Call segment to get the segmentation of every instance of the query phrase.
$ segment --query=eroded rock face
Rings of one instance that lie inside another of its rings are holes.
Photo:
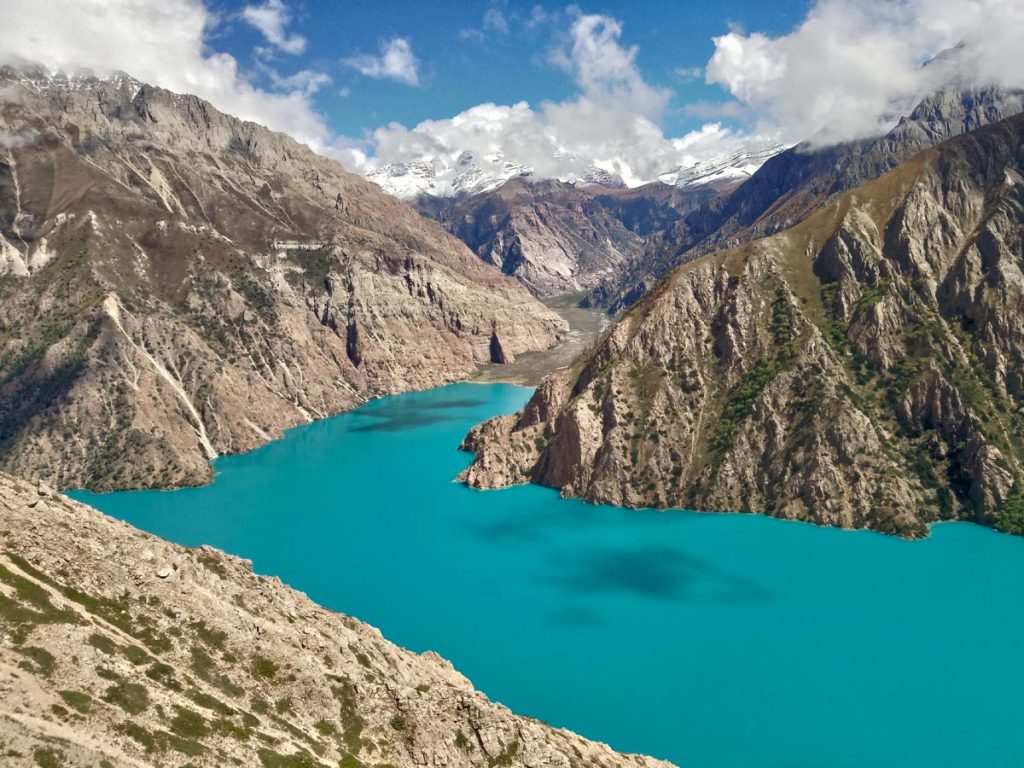
[[[419,211],[439,221],[449,232],[463,240],[480,258],[519,280],[535,295],[546,297],[589,290],[601,281],[613,279],[622,264],[642,252],[646,237],[671,225],[685,213],[718,194],[719,189],[709,186],[683,190],[657,183],[634,189],[608,189],[600,187],[580,187],[566,182],[514,178],[494,190],[478,194],[450,198],[422,197],[414,203]]]
[[[250,563],[209,548],[187,549],[170,544],[25,481],[0,474],[0,732],[5,766],[38,766],[48,752],[60,766],[97,766],[106,761],[118,766],[222,765],[371,766],[585,766],[671,768],[666,762],[616,753],[606,746],[514,714],[480,694],[450,663],[433,653],[414,654],[391,644],[369,625],[322,608],[278,580],[253,574]]]
[[[563,321],[449,235],[376,187],[285,136],[222,114],[201,100],[122,79],[63,81],[4,68],[0,73],[0,128],[17,139],[0,159],[0,466],[65,487],[119,488],[192,484],[210,479],[209,457],[253,448],[298,423],[348,409],[372,396],[437,385],[468,376],[491,357],[491,336],[496,330],[508,354],[551,347],[566,329]]]
[[[789,228],[842,193],[880,176],[920,151],[938,143],[1020,113],[1024,108],[1024,92],[993,87],[965,89],[950,86],[927,97],[884,136],[819,148],[812,141],[797,145],[768,159],[750,178],[729,195],[713,198],[690,212],[663,232],[651,237],[642,250],[622,265],[620,271],[594,288],[588,300],[615,311],[632,305],[665,274],[686,261]]]
[[[925,536],[927,522],[957,517],[995,525],[1014,486],[1024,475],[1024,240],[1024,117],[1019,116],[943,144],[850,193],[786,232],[691,262],[675,271],[616,324],[594,353],[544,382],[522,414],[492,420],[473,429],[463,445],[478,456],[463,478],[475,488],[532,481],[560,488],[566,494],[619,505],[750,511],[844,527],[866,527],[906,536]]]

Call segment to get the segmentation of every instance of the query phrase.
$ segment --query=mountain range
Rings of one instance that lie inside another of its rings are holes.
[[[455,198],[493,191],[512,179],[554,180],[580,187],[595,185],[611,188],[624,188],[628,185],[615,173],[577,159],[570,165],[589,169],[581,173],[568,173],[555,177],[539,177],[531,166],[509,160],[499,151],[480,159],[470,151],[464,150],[453,157],[441,155],[405,162],[389,163],[367,173],[366,177],[394,196],[411,202],[422,197]],[[747,179],[768,159],[787,148],[778,142],[756,139],[742,149],[703,161],[695,161],[666,169],[651,180],[683,188],[720,183],[733,183]]]
[[[591,291],[589,302],[615,312],[632,304],[674,267],[694,257],[785,229],[842,193],[884,173],[916,153],[935,144],[1021,112],[1024,107],[1024,93],[995,87],[963,89],[951,87],[939,90],[923,99],[909,114],[899,119],[884,136],[820,147],[812,141],[801,143],[770,158],[745,182],[727,194],[717,196],[648,240],[642,253]]]
[[[539,297],[586,292],[585,304],[617,312],[635,302],[673,267],[699,255],[779,231],[794,224],[838,194],[883,173],[916,152],[944,140],[1020,112],[1024,104],[1021,92],[992,87],[969,89],[949,87],[929,95],[881,137],[823,146],[811,140],[789,148],[769,142],[754,142],[741,152],[663,173],[654,182],[629,189],[616,177],[597,183],[535,178],[529,169],[505,163],[496,173],[465,152],[453,166],[427,161],[412,177],[396,166],[379,172],[398,175],[393,179],[369,176],[462,239],[478,256],[518,279]],[[434,178],[435,171],[453,183],[403,186],[413,178]]]
[[[570,328],[537,298],[585,293],[584,303],[616,315],[609,328],[571,364],[546,376],[522,411],[477,425],[461,445],[475,457],[460,479],[476,489],[535,482],[590,501],[623,506],[749,512],[918,539],[938,520],[966,520],[1024,535],[1024,96],[1015,90],[946,88],[930,95],[883,136],[835,145],[764,146],[704,164],[667,170],[654,182],[630,188],[597,167],[576,177],[546,180],[500,156],[425,159],[360,178],[288,137],[222,113],[209,103],[119,75],[110,78],[54,76],[28,67],[0,67],[0,526],[0,748],[14,765],[262,765],[272,768],[395,766],[665,766],[514,715],[486,698],[437,654],[405,652],[356,619],[329,612],[242,561],[208,548],[177,548],[61,496],[53,488],[166,488],[208,482],[213,457],[261,446],[290,427],[348,409],[381,395],[443,384],[561,343]]]
[[[453,197],[419,196],[412,205],[424,215],[434,219],[469,246],[484,261],[500,268],[503,273],[515,277],[537,296],[547,297],[588,291],[605,280],[613,280],[619,269],[643,251],[647,237],[677,221],[683,214],[720,193],[710,186],[679,188],[657,182],[632,189],[597,185],[581,186],[567,182],[520,177],[509,180],[491,192]]]
[[[784,518],[919,537],[936,520],[965,519],[1024,533],[1024,241],[1024,116],[1016,115],[967,132],[967,119],[930,134],[905,121],[896,131],[912,140],[895,147],[890,136],[869,145],[833,148],[823,156],[785,155],[759,172],[797,181],[754,219],[753,207],[724,205],[742,222],[767,225],[786,210],[812,210],[804,219],[769,236],[690,258],[643,295],[590,353],[545,380],[521,414],[498,417],[472,430],[463,446],[478,456],[463,478],[476,488],[536,481],[595,502],[623,505],[760,512]],[[756,176],[732,196],[753,206],[766,182]],[[911,155],[913,141],[961,133],[934,148]],[[846,158],[838,176],[825,177],[824,159]],[[894,164],[893,169],[844,193],[859,177]],[[944,97],[939,102],[959,108],[969,100]]]

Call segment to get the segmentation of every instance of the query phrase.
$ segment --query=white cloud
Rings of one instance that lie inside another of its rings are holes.
[[[364,75],[379,79],[389,79],[415,86],[419,84],[418,62],[407,39],[400,37],[396,37],[380,43],[380,55],[363,54],[347,58],[344,62]]]
[[[332,78],[325,73],[307,69],[301,70],[291,75],[283,76],[272,69],[266,69],[268,74],[276,89],[302,93],[307,96],[311,96],[324,87],[332,83]]]
[[[1010,0],[817,0],[802,23],[789,34],[778,37],[733,31],[715,39],[716,50],[707,67],[707,82],[721,85],[765,120],[779,126],[790,141],[814,137],[815,142],[826,143],[879,134],[927,93],[944,84],[1024,86],[1024,68],[1020,62],[1020,51],[1024,49],[1024,1]],[[926,67],[922,63],[962,42],[961,48]]]
[[[622,23],[612,17],[601,15],[578,15],[571,27],[570,40],[563,49],[556,49],[552,56],[553,62],[572,74],[582,90],[584,99],[615,104],[621,108],[635,110],[650,119],[659,116],[670,96],[668,91],[651,87],[643,79],[636,65],[637,47],[624,48],[620,43]]]
[[[506,35],[510,29],[508,20],[502,10],[496,6],[491,5],[485,12],[483,19],[483,27],[485,31],[495,31]]]
[[[83,70],[103,75],[122,70],[141,80],[176,91],[203,97],[225,112],[282,131],[320,151],[332,145],[332,135],[309,101],[310,82],[282,82],[281,90],[272,92],[255,87],[240,73],[237,61],[231,55],[210,51],[205,43],[215,19],[200,0],[49,0],[38,4],[0,0],[0,61],[7,63],[36,63],[52,71],[74,72]]]
[[[368,149],[346,155],[348,162],[366,172],[391,163],[425,161],[452,167],[464,150],[472,153],[478,162],[497,171],[507,162],[528,166],[539,176],[564,178],[587,174],[595,167],[621,176],[630,185],[652,180],[664,171],[738,149],[751,138],[714,123],[681,138],[667,138],[659,124],[671,93],[646,83],[636,66],[637,48],[621,45],[622,26],[616,19],[602,15],[586,15],[575,12],[562,44],[553,51],[550,60],[572,76],[580,91],[575,98],[561,102],[544,102],[535,108],[523,101],[512,105],[480,104],[449,119],[425,121],[410,129],[395,123],[374,131]]]
[[[735,100],[723,102],[697,101],[685,104],[682,109],[683,114],[688,116],[706,120],[739,119],[747,116],[747,107]]]
[[[305,38],[299,34],[287,32],[287,26],[291,23],[292,17],[291,11],[282,0],[267,0],[259,5],[247,5],[241,12],[240,17],[246,22],[259,30],[268,42],[277,49],[290,54],[300,54],[305,50],[307,42]]]
[[[529,31],[537,24],[535,20],[544,14],[543,7],[535,6],[531,16],[524,17],[514,9],[509,9],[507,0],[491,0],[482,17],[480,27],[463,28],[458,32],[459,39],[480,43],[490,37],[511,35],[514,29]]]

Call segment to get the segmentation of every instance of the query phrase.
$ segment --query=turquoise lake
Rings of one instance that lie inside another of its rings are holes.
[[[471,458],[456,449],[468,428],[490,416],[515,410],[527,400],[530,390],[506,385],[457,385],[373,401],[354,412],[291,430],[285,438],[245,455],[218,459],[214,484],[195,490],[72,495],[152,533],[186,545],[210,544],[251,560],[257,572],[276,575],[324,605],[377,625],[388,639],[418,651],[432,648],[448,658],[484,692],[513,709],[629,751],[646,752],[690,768],[1021,768],[1024,760],[1024,541],[969,524],[939,524],[926,541],[909,542],[866,532],[846,532],[752,516],[622,510],[560,499],[555,491],[531,486],[479,493],[451,481]]]

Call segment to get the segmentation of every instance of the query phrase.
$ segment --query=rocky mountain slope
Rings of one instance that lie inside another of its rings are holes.
[[[0,71],[0,384],[0,467],[62,487],[120,488],[198,483],[210,479],[210,457],[253,448],[298,423],[353,407],[373,396],[439,384],[470,375],[499,348],[505,356],[551,346],[565,330],[563,321],[449,235],[373,185],[281,134],[226,116],[199,99],[151,87],[123,77],[110,80],[54,78],[5,68]]]
[[[474,429],[463,444],[478,455],[464,477],[475,488],[534,481],[589,500],[623,505],[749,511],[843,527],[866,527],[910,537],[927,535],[927,522],[961,518],[1018,531],[1024,476],[1024,115],[958,137],[912,158],[874,181],[842,195],[799,224],[779,234],[696,259],[673,272],[618,322],[607,336],[569,371],[548,377],[522,413],[492,420]]]
[[[588,290],[602,280],[612,279],[621,265],[642,250],[645,236],[669,226],[686,212],[718,194],[711,186],[685,190],[658,183],[632,189],[595,186],[581,187],[561,181],[514,178],[493,191],[450,198],[421,197],[413,204],[421,213],[440,222],[451,233],[467,244],[479,257],[522,282],[533,294],[546,297]]]
[[[709,201],[674,224],[667,232],[654,238],[615,276],[604,281],[592,291],[588,301],[616,311],[632,304],[670,270],[692,258],[791,227],[838,195],[881,175],[918,152],[947,139],[1020,113],[1024,108],[1024,92],[992,88],[969,89],[949,88],[932,93],[882,137],[824,147],[808,141],[768,158],[752,176],[730,194]]]
[[[209,548],[187,549],[170,544],[35,485],[0,474],[0,746],[0,761],[6,766],[262,766],[273,768],[460,766],[542,766],[556,768],[671,768],[666,762],[615,753],[606,746],[512,713],[474,690],[470,682],[434,653],[415,654],[390,644],[371,626],[322,608],[276,579],[254,575],[249,563]]]

